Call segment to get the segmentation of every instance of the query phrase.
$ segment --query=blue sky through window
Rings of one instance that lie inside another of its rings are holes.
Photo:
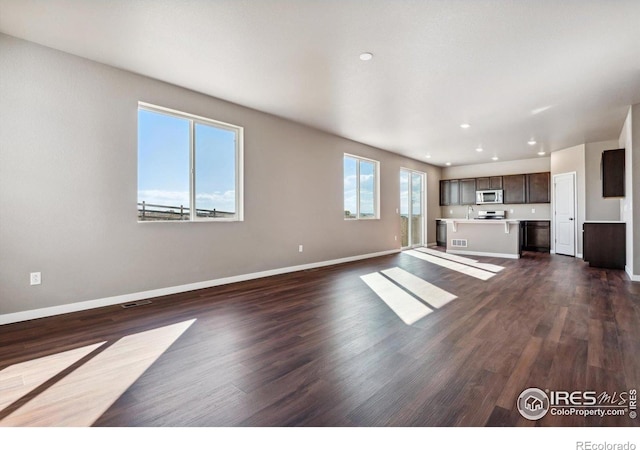
[[[177,208],[181,206],[188,208],[190,203],[189,184],[190,161],[189,148],[190,120],[139,108],[138,117],[138,202]],[[236,209],[236,197],[235,193],[236,179],[236,156],[235,135],[233,131],[195,122],[195,186],[196,208],[234,213]]]
[[[376,192],[376,162],[365,160],[345,155],[344,160],[344,200],[345,218],[351,219],[360,218],[371,218],[376,216],[375,206]]]
[[[189,120],[140,109],[138,113],[138,202],[145,201],[149,204],[161,205],[177,207],[182,206],[189,207]]]

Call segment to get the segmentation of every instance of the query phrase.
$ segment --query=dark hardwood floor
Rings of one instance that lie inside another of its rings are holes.
[[[197,319],[156,361],[95,420],[94,426],[637,426],[640,421],[627,415],[604,417],[556,416],[549,414],[537,422],[522,418],[516,408],[516,399],[524,388],[618,392],[640,388],[640,284],[629,282],[623,271],[590,268],[582,260],[562,256],[525,252],[522,259],[476,258],[481,261],[506,267],[487,282],[404,254],[399,254],[158,298],[151,304],[128,309],[115,306],[0,327],[0,372],[19,363],[97,343],[107,342],[0,410],[0,425],[52,386],[127,336],[188,320]],[[410,326],[403,322],[359,277],[393,267],[401,268],[457,296],[454,300]],[[108,383],[109,377],[119,377],[111,366],[95,373],[95,384]],[[127,358],[136,360],[136,346],[127,349]],[[119,370],[128,370],[123,362]]]

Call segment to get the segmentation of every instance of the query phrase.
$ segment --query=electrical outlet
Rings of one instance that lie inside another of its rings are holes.
[[[396,208],[396,214],[399,214],[399,210],[400,209]]]
[[[452,208],[451,210],[450,208],[449,213],[452,214],[453,212]]]
[[[300,253],[303,252],[303,245],[299,245],[299,251]]]
[[[398,235],[394,236],[394,240],[397,241],[397,236]]]
[[[34,273],[30,273],[30,285],[40,285],[41,283],[41,272],[32,272]]]
[[[510,209],[510,213],[513,214],[514,210],[512,209]]]
[[[531,211],[533,213],[535,213],[535,208],[532,208]]]

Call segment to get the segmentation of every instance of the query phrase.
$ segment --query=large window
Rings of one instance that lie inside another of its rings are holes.
[[[179,112],[140,103],[138,111],[138,221],[188,221],[205,220],[238,221],[243,219],[242,208],[242,128]]]
[[[378,182],[379,162],[351,155],[344,154],[344,215],[345,219],[372,219],[379,218],[378,207],[379,200],[378,189]]]

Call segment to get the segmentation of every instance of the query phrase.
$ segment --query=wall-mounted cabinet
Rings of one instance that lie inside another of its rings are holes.
[[[476,179],[464,179],[460,181],[460,205],[476,205]]]
[[[486,190],[503,189],[503,176],[493,176],[489,177],[476,178],[476,190]]]
[[[440,180],[440,206],[471,205],[476,204],[475,190],[504,189],[504,204],[546,203],[550,203],[550,172],[486,177],[457,180]]]
[[[503,176],[503,187],[504,191],[503,198],[505,204],[521,204],[526,203],[526,175],[509,175],[507,176]]]
[[[460,203],[460,187],[459,180],[450,180],[450,201],[449,205],[453,206],[461,204]]]
[[[550,172],[546,172],[542,173],[526,174],[526,183],[527,203],[550,203]]]
[[[448,206],[450,202],[450,181],[448,180],[441,180],[440,183],[440,206]]]
[[[625,197],[625,149],[618,149],[616,150],[608,150],[603,152],[601,162],[602,187],[603,197]]]
[[[460,180],[440,180],[440,206],[453,206],[460,205]]]

